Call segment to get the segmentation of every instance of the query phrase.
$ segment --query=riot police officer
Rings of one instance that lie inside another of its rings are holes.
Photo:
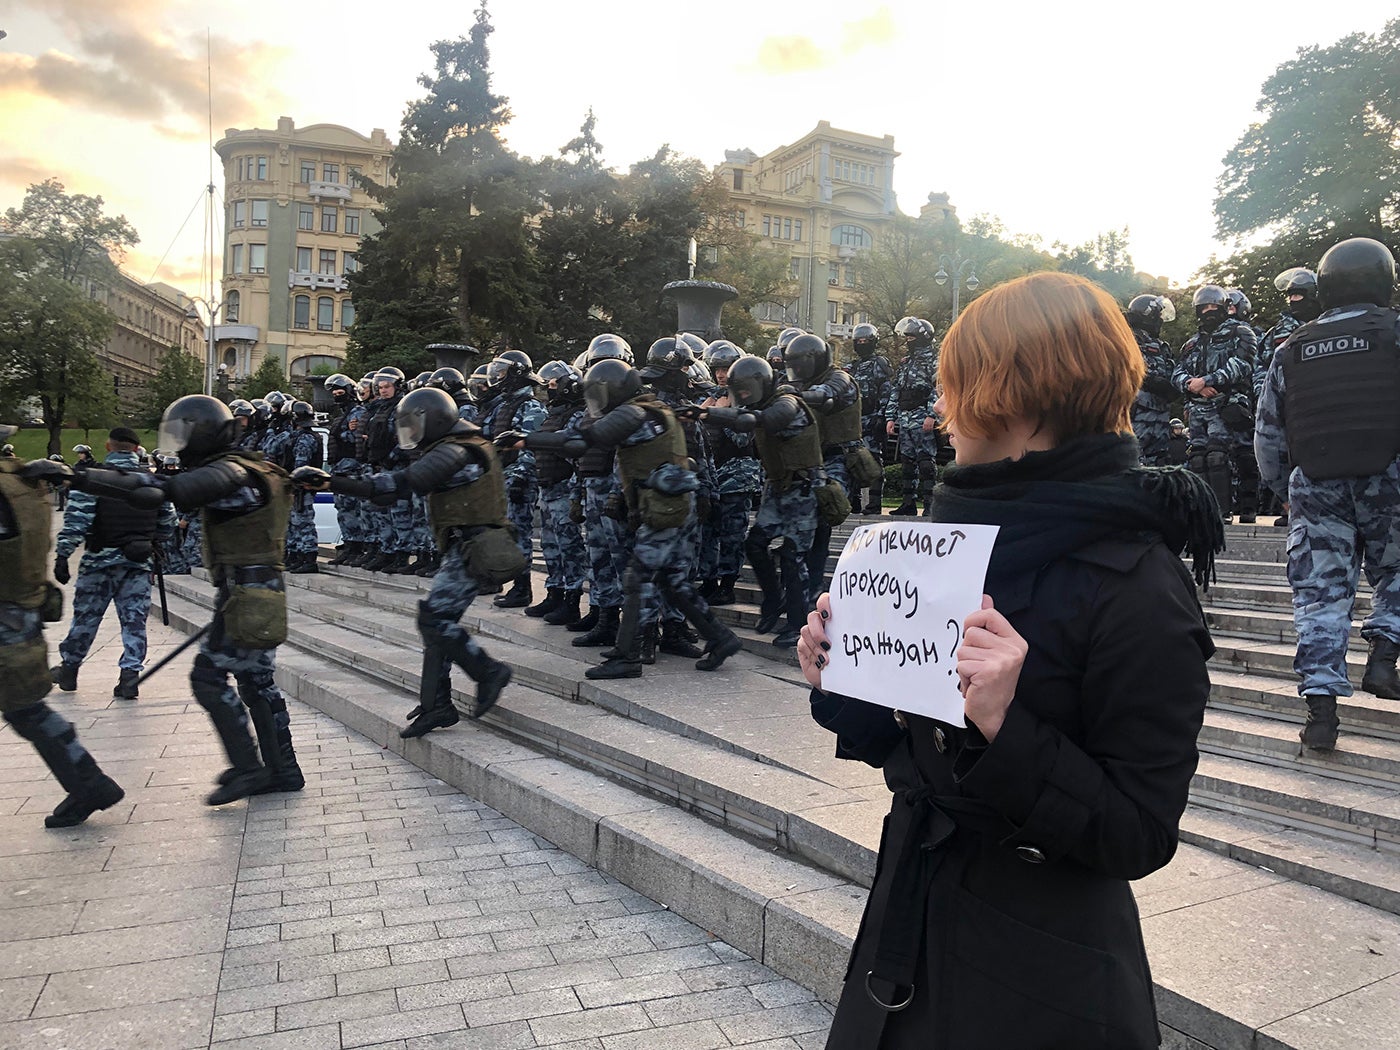
[[[929,496],[937,479],[938,419],[933,407],[937,397],[937,359],[934,347],[934,328],[927,319],[905,316],[895,326],[896,335],[903,339],[906,353],[895,372],[885,410],[887,434],[896,438],[904,488],[902,502],[891,514],[909,516],[918,514],[916,499],[922,499],[927,513]]]
[[[1275,352],[1299,326],[1318,318],[1321,311],[1317,288],[1317,276],[1313,271],[1303,267],[1293,267],[1279,274],[1274,280],[1275,288],[1285,297],[1285,306],[1274,326],[1266,332],[1260,341],[1256,355],[1253,381],[1256,398],[1260,395]]]
[[[1187,465],[1211,486],[1224,518],[1229,520],[1233,506],[1231,468],[1238,478],[1240,506],[1248,513],[1257,506],[1258,469],[1251,446],[1240,439],[1242,421],[1252,419],[1251,399],[1255,338],[1249,326],[1228,317],[1228,295],[1217,285],[1204,285],[1194,293],[1193,302],[1199,330],[1184,343],[1171,382],[1189,403],[1190,444]]]
[[[335,373],[325,379],[323,386],[332,398],[332,408],[329,419],[325,460],[334,473],[344,476],[358,476],[363,468],[363,420],[366,412],[359,400],[357,384],[346,375]],[[357,565],[368,556],[370,545],[364,534],[361,501],[356,497],[338,493],[334,499],[343,546],[329,565]]]
[[[167,498],[181,511],[201,510],[206,563],[217,588],[215,619],[203,638],[189,677],[195,699],[208,713],[231,764],[206,804],[220,805],[263,792],[300,790],[305,784],[296,760],[285,701],[274,680],[276,646],[286,639],[284,555],[292,492],[286,471],[263,457],[235,448],[236,424],[226,405],[211,396],[189,394],[168,406],[161,421],[159,446],[177,452],[185,469],[173,476],[91,470],[75,479],[75,487],[100,495],[127,499],[136,507],[157,506]],[[257,734],[257,747],[250,736],[245,704]],[[228,683],[230,673],[237,679],[237,694]]]
[[[1126,319],[1144,359],[1146,371],[1141,388],[1135,398],[1131,411],[1133,430],[1139,443],[1142,463],[1148,466],[1164,466],[1169,464],[1170,420],[1170,402],[1177,392],[1171,378],[1176,365],[1170,353],[1170,348],[1160,337],[1162,324],[1172,322],[1176,316],[1174,304],[1165,295],[1143,294],[1132,298],[1125,312]]]
[[[580,619],[580,604],[587,563],[587,549],[583,539],[581,502],[574,460],[551,450],[541,448],[533,451],[540,493],[541,549],[546,566],[546,596],[542,601],[525,609],[526,616],[538,617],[552,625],[564,625]],[[538,373],[547,390],[547,411],[538,429],[547,432],[575,430],[584,410],[582,374],[570,364],[557,360],[546,363]]]
[[[700,594],[713,606],[735,604],[734,587],[743,564],[743,545],[749,529],[749,510],[762,489],[762,471],[754,450],[754,437],[706,421],[706,440],[713,457],[716,485],[719,495],[717,509],[713,510],[708,527],[702,522],[700,577],[707,581]],[[701,401],[701,408],[734,407],[728,391],[728,371],[746,355],[732,342],[722,339],[711,342],[706,352],[706,362],[717,385],[708,397]]]
[[[313,574],[318,572],[317,560],[318,548],[315,520],[314,496],[307,491],[294,492],[287,536],[287,572],[294,574]],[[288,466],[293,470],[303,466],[323,467],[324,463],[324,450],[320,436],[312,428],[316,422],[312,405],[304,401],[296,401],[289,407],[293,428],[288,446]]]
[[[482,435],[490,441],[507,432],[526,434],[536,430],[545,417],[545,408],[534,396],[533,385],[539,383],[539,376],[532,372],[529,358],[520,351],[506,351],[487,366],[486,382],[492,396],[492,407],[482,417]],[[534,456],[527,450],[507,450],[500,456],[504,468],[509,520],[514,525],[527,568],[512,582],[510,590],[498,596],[492,604],[502,608],[524,608],[532,602],[532,586],[528,565],[533,556],[533,516],[539,488],[536,476]]]
[[[510,666],[491,657],[458,621],[478,594],[478,575],[499,581],[517,576],[525,562],[506,524],[506,502],[500,465],[493,446],[482,438],[480,429],[459,419],[456,403],[444,391],[429,387],[406,394],[396,411],[396,438],[400,448],[418,453],[408,467],[361,478],[339,478],[308,467],[296,471],[295,482],[303,487],[355,494],[382,503],[400,501],[413,491],[427,496],[431,523],[442,558],[427,598],[418,604],[418,626],[424,645],[419,704],[408,715],[409,724],[399,734],[404,739],[456,724],[460,719],[451,698],[450,673],[453,663],[462,669],[478,686],[469,717],[478,718],[493,706],[513,675]]]
[[[1353,694],[1345,661],[1359,569],[1363,567],[1373,587],[1372,610],[1360,629],[1370,649],[1361,688],[1382,698],[1400,700],[1396,662],[1400,652],[1400,546],[1393,541],[1400,512],[1400,386],[1400,314],[1390,306],[1396,283],[1396,261],[1386,245],[1365,237],[1338,242],[1321,257],[1316,276],[1321,315],[1296,329],[1276,352],[1261,393],[1254,443],[1264,481],[1289,503],[1288,571],[1298,640],[1294,666],[1308,715],[1300,737],[1306,749],[1331,750],[1338,731],[1337,698]]]
[[[29,741],[68,795],[45,820],[45,827],[60,828],[79,825],[93,813],[119,803],[125,795],[123,789],[103,771],[78,740],[74,727],[44,701],[52,688],[42,624],[61,618],[61,595],[47,578],[51,540],[50,485],[63,483],[75,474],[66,465],[45,460],[23,463],[17,457],[0,457],[0,662],[6,670],[4,688],[0,688],[0,716],[21,737]],[[15,425],[0,425],[0,442],[5,442],[19,430]]]
[[[402,396],[403,373],[395,367],[387,367],[374,374],[373,381],[375,397],[367,403],[364,424],[366,465],[373,472],[392,470],[398,462],[394,424],[394,411]],[[359,565],[362,569],[377,572],[400,568],[408,563],[406,530],[411,527],[411,515],[406,506],[400,509],[394,502],[388,505],[372,502],[364,505],[369,540],[376,553]]]
[[[885,407],[889,399],[894,370],[887,357],[878,353],[879,334],[875,324],[858,323],[852,331],[852,347],[857,360],[847,370],[859,388],[862,408],[861,422],[862,436],[867,448],[881,469],[875,482],[869,486],[869,496],[860,512],[867,515],[882,515],[884,448],[886,437]],[[852,492],[852,507],[859,505],[858,492]]]

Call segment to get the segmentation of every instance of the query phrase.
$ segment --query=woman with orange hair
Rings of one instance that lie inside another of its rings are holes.
[[[1205,664],[1213,648],[1181,551],[1190,549],[1198,582],[1206,582],[1223,535],[1213,497],[1197,477],[1179,469],[1141,469],[1128,413],[1143,376],[1142,357],[1116,303],[1103,290],[1076,276],[1047,272],[1005,284],[974,300],[948,332],[941,350],[939,412],[957,457],[934,492],[931,518],[946,523],[999,525],[981,609],[967,617],[957,659],[966,725],[954,725],[822,691],[831,605],[821,596],[797,647],[817,721],[836,734],[838,755],[882,767],[893,795],[872,890],[827,1045],[830,1050],[1050,1050],[1135,1050],[1159,1045],[1152,984],[1130,882],[1163,867],[1174,855],[1209,685]]]

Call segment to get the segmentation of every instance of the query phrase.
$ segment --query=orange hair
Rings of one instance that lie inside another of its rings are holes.
[[[945,399],[945,423],[976,437],[991,437],[1014,419],[1030,419],[1060,442],[1084,435],[1131,431],[1130,408],[1146,374],[1143,357],[1117,303],[1100,287],[1077,275],[1044,271],[999,286],[973,301],[960,315],[943,340],[939,358],[939,379]]]

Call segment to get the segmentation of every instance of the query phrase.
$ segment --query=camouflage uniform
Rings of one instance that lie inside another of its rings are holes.
[[[886,413],[892,390],[893,368],[885,356],[877,354],[853,362],[847,370],[859,388],[862,407],[862,435],[866,445],[882,468],[884,464],[884,446],[886,438]],[[867,512],[880,513],[883,482],[883,476],[870,491],[870,500],[864,505]],[[858,506],[857,493],[852,495],[853,508]]]
[[[508,505],[508,520],[515,526],[521,549],[528,560],[533,558],[533,513],[539,494],[533,453],[523,449],[515,453],[507,453],[502,456]],[[481,421],[483,435],[490,440],[507,431],[517,431],[524,434],[534,432],[545,419],[545,406],[534,397],[530,387],[526,386],[511,393],[503,394]]]
[[[358,477],[363,471],[363,431],[366,409],[361,402],[350,406],[336,418],[331,421],[328,462],[330,472],[347,477]],[[363,502],[361,498],[345,494],[335,494],[334,501],[343,543],[364,543],[368,541],[364,521]],[[356,430],[349,427],[352,420],[356,425]]]
[[[1147,466],[1165,466],[1170,464],[1170,400],[1177,394],[1172,379],[1175,363],[1171,356],[1168,344],[1133,326],[1132,332],[1143,355],[1146,371],[1142,386],[1136,396],[1131,409],[1132,427],[1140,446],[1142,463]]]
[[[1300,678],[1299,695],[1349,696],[1354,692],[1346,672],[1346,657],[1359,569],[1363,569],[1373,589],[1371,615],[1362,622],[1361,633],[1365,639],[1400,643],[1400,545],[1395,539],[1400,513],[1400,456],[1393,460],[1378,474],[1315,481],[1293,464],[1288,450],[1283,349],[1274,356],[1260,393],[1254,441],[1263,482],[1289,503],[1288,576],[1293,592],[1294,621],[1298,639],[1294,668]],[[1345,320],[1352,307],[1325,311],[1314,324],[1324,329],[1329,319]],[[1400,341],[1400,323],[1394,320],[1396,337]]]
[[[287,537],[287,554],[314,557],[318,549],[315,521],[314,496],[309,492],[299,490],[294,494]],[[324,459],[320,436],[309,428],[298,428],[291,437],[288,446],[292,469],[308,465],[320,467]]]
[[[199,515],[195,514],[184,518],[186,525],[181,554],[187,566],[191,568],[203,566],[202,524]]]
[[[938,430],[923,432],[925,419],[936,418],[933,406],[937,399],[937,355],[933,346],[910,350],[895,372],[884,408],[885,419],[897,423],[898,457],[903,476],[903,506],[913,505],[917,496],[927,502],[937,478]]]
[[[147,647],[147,626],[151,597],[151,558],[132,562],[119,547],[110,547],[96,551],[84,551],[75,580],[73,596],[73,617],[68,634],[58,647],[63,663],[76,669],[88,654],[109,603],[114,606],[121,626],[123,652],[117,665],[123,670],[139,672],[143,668]],[[95,529],[99,500],[88,492],[72,492],[57,540],[56,557],[66,561]],[[173,534],[176,520],[173,507],[167,502],[160,507],[153,539],[157,544]],[[140,469],[135,452],[112,451],[103,463],[117,469],[134,471]]]
[[[393,426],[393,412],[400,398],[396,395],[390,398],[375,398],[365,404],[365,415],[360,429],[366,441],[366,471],[389,470],[396,461],[397,442]],[[401,550],[391,507],[366,501],[361,505],[366,535],[365,539],[381,555],[397,555]]]
[[[1254,363],[1254,334],[1247,325],[1227,319],[1211,332],[1199,331],[1184,343],[1172,379],[1173,386],[1184,395],[1188,405],[1190,436],[1188,466],[1210,483],[1225,517],[1230,515],[1232,507],[1231,466],[1240,481],[1240,502],[1245,509],[1257,505],[1258,470],[1252,446],[1252,431],[1243,430],[1241,421],[1252,419],[1250,398]],[[1187,385],[1192,377],[1201,377],[1219,393],[1210,399],[1188,392]]]
[[[853,506],[859,505],[859,492],[852,492],[845,460],[847,452],[863,444],[863,438],[844,443],[835,442],[829,437],[831,422],[823,422],[823,417],[830,417],[845,408],[859,413],[862,406],[860,390],[850,374],[838,366],[833,366],[802,389],[805,400],[818,396],[822,402],[813,405],[819,428],[823,430],[823,470],[828,480],[837,482],[845,491]],[[830,548],[832,526],[818,520],[806,561],[809,601],[814,602],[823,589]]]
[[[1257,348],[1253,378],[1253,386],[1256,402],[1261,398],[1265,381],[1277,349],[1285,343],[1291,334],[1305,322],[1285,311],[1279,318],[1278,322],[1262,336]]]
[[[548,589],[569,592],[582,590],[588,563],[588,553],[580,524],[572,519],[572,505],[578,499],[581,503],[578,478],[568,463],[569,476],[541,486],[539,501],[541,528],[541,550],[546,566],[546,585]],[[583,407],[575,402],[548,406],[547,415],[551,421],[558,421],[558,430],[574,430],[583,414]]]
[[[753,451],[753,436],[728,430],[715,425],[707,425],[707,443],[713,452],[718,500],[711,508],[709,519],[702,524],[701,550],[699,576],[705,579],[731,580],[739,575],[743,563],[743,544],[749,528],[749,512],[755,496],[762,490],[762,469]]]

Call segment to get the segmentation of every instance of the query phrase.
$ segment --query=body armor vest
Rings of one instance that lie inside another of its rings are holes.
[[[1372,306],[1351,316],[1310,322],[1296,330],[1280,350],[1285,386],[1284,403],[1290,461],[1314,481],[1381,474],[1400,452],[1400,356],[1396,333],[1397,312]]]
[[[0,514],[6,509],[16,533],[0,539],[0,602],[12,603],[27,609],[40,608],[46,595],[51,539],[51,511],[47,485],[24,480],[17,475],[23,464],[17,458],[0,459]]]
[[[390,419],[399,400],[397,396],[389,400],[378,399],[370,403],[365,419],[366,439],[366,454],[370,463],[374,465],[381,465],[385,463],[398,443],[390,425]]]
[[[665,431],[655,439],[640,444],[618,447],[617,460],[625,490],[632,499],[632,484],[645,481],[656,468],[668,463],[687,468],[689,461],[684,433],[674,414],[662,404],[652,399],[639,400],[628,402],[643,409],[649,416],[663,425]]]
[[[93,526],[85,538],[85,547],[92,553],[108,548],[123,548],[134,541],[152,541],[158,522],[160,508],[138,509],[122,499],[100,496],[96,500],[96,511]],[[95,466],[89,469],[111,469],[100,466]]]
[[[257,454],[228,449],[208,462],[231,461],[247,470],[266,498],[264,505],[251,511],[240,513],[205,507],[202,512],[202,544],[204,563],[218,581],[226,569],[248,566],[267,566],[281,571],[284,567],[285,538],[292,501],[292,487],[286,472]]]
[[[484,423],[482,428],[487,437],[493,437],[511,429],[514,416],[524,402],[532,396],[528,387],[503,395]]]
[[[326,449],[326,459],[335,464],[343,459],[350,459],[355,457],[354,433],[348,429],[348,418],[353,406],[344,406],[338,416],[330,423]]]
[[[287,457],[289,462],[285,465],[290,469],[296,457],[296,444],[304,440],[303,435],[310,435],[314,442],[314,448],[307,465],[319,468],[323,467],[326,461],[325,450],[319,434],[309,428],[301,428],[294,435],[292,441],[289,445]]]
[[[815,412],[815,416],[819,433],[819,441],[823,447],[843,445],[862,441],[861,415],[862,403],[859,387],[856,385],[856,398],[853,404],[829,413]],[[824,381],[825,376],[814,384],[819,386]]]
[[[534,451],[538,482],[542,488],[555,485],[573,476],[575,469],[573,460],[554,451],[539,449]],[[538,428],[540,432],[557,432],[563,429],[565,424],[578,408],[577,403],[568,403],[550,407],[545,419]]]
[[[577,461],[576,469],[580,478],[595,478],[606,477],[613,473],[615,461],[615,450],[591,446]],[[579,425],[580,431],[587,431],[597,419],[586,415]]]
[[[755,455],[752,442],[742,447],[736,445],[732,431],[716,425],[707,427],[707,437],[716,469],[737,459],[753,459]]]
[[[784,438],[766,431],[761,425],[755,432],[755,443],[768,481],[780,492],[787,490],[792,484],[796,475],[802,471],[813,471],[823,463],[820,438],[812,409],[799,399],[796,399],[809,424],[795,436]]]
[[[502,470],[493,444],[478,433],[468,434],[449,434],[428,448],[444,443],[460,445],[469,448],[473,457],[484,465],[485,471],[479,479],[471,483],[428,493],[427,500],[429,521],[439,551],[447,550],[451,542],[450,531],[454,528],[471,528],[481,526],[503,526],[506,520],[507,506]]]

